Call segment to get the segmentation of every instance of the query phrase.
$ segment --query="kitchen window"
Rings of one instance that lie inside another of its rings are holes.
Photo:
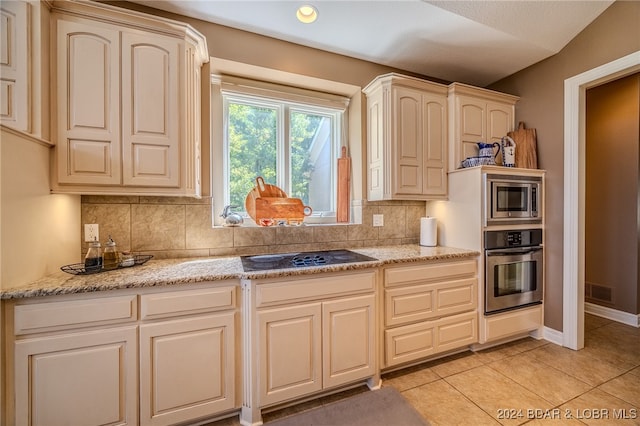
[[[310,206],[314,212],[304,220],[308,223],[335,223],[337,175],[337,159],[346,134],[345,118],[348,98],[333,95],[321,94],[306,90],[286,88],[276,85],[256,82],[252,85],[243,81],[241,85],[237,82],[221,84],[222,116],[222,198],[225,205],[235,206],[235,210],[250,220],[245,209],[246,195],[256,186],[256,176],[262,176],[266,183],[276,185],[286,192],[289,197],[300,198],[305,206]]]

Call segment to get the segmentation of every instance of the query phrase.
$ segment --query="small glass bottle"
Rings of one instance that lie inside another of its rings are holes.
[[[89,243],[89,247],[84,261],[85,268],[85,272],[90,273],[99,272],[102,268],[103,259],[101,251],[101,245],[99,241],[94,241]]]
[[[108,240],[105,245],[105,249],[103,255],[103,270],[112,270],[118,268],[119,264],[119,258],[118,253],[116,249],[116,244],[110,236]]]

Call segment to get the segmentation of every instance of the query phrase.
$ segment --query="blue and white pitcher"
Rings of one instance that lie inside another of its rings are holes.
[[[478,142],[479,156],[487,159],[490,161],[483,163],[486,165],[495,165],[495,159],[500,151],[500,144],[496,142],[490,143]],[[493,147],[499,148],[494,153]]]

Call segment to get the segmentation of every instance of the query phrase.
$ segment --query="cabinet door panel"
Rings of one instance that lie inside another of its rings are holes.
[[[374,294],[347,299],[323,303],[323,387],[328,388],[351,382],[371,376],[375,373],[375,318],[374,313],[375,299]]]
[[[423,154],[422,131],[422,102],[420,92],[398,87],[392,89],[394,94],[394,109],[395,113],[392,119],[394,123],[395,152],[396,160],[394,165],[397,169],[395,175],[395,185],[394,192],[401,194],[422,194],[422,158]]]
[[[211,415],[234,408],[235,348],[234,344],[235,324],[235,312],[142,325],[140,325],[140,351],[141,425],[169,425]]]
[[[58,182],[65,183],[120,184],[119,85],[119,37],[116,29],[104,28],[80,22],[58,20],[57,45],[58,52],[57,63],[57,116],[58,136],[57,140],[58,166]]]
[[[423,136],[424,140],[423,145],[424,158],[423,179],[424,184],[423,193],[427,195],[439,195],[443,196],[447,194],[446,155],[447,139],[446,128],[447,130],[446,100],[435,95],[423,94]]]
[[[318,302],[313,304],[259,311],[257,315],[259,328],[260,396],[259,406],[263,406],[283,401],[321,390],[322,386],[321,369],[321,306]]]
[[[136,326],[18,341],[15,345],[15,380],[16,424],[23,425],[137,425],[137,377]]]
[[[171,38],[128,33],[122,33],[123,48],[122,65],[123,151],[123,180],[125,185],[177,187],[180,183],[179,169],[180,145],[179,139],[181,118],[180,114],[179,81],[180,69],[179,42]]]
[[[29,131],[29,122],[28,57],[28,35],[30,28],[28,18],[28,9],[30,5],[24,1],[5,1],[0,4],[0,117],[2,124],[24,131]]]
[[[459,104],[458,109],[460,116],[460,145],[461,153],[458,159],[463,160],[468,157],[477,156],[478,152],[477,142],[484,141],[487,133],[486,128],[486,116],[485,103],[471,98],[460,97],[458,100]],[[456,167],[460,166],[457,163]]]
[[[488,126],[487,137],[487,142],[500,141],[502,137],[507,135],[508,132],[513,130],[513,106],[489,102],[487,105]]]

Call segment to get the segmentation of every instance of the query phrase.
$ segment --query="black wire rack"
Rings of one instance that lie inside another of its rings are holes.
[[[64,272],[75,275],[87,275],[111,271],[141,265],[145,263],[153,257],[153,255],[133,255],[133,265],[125,266],[118,266],[117,268],[109,270],[102,269],[102,266],[94,267],[86,267],[84,263],[79,263],[66,265],[59,268]]]

